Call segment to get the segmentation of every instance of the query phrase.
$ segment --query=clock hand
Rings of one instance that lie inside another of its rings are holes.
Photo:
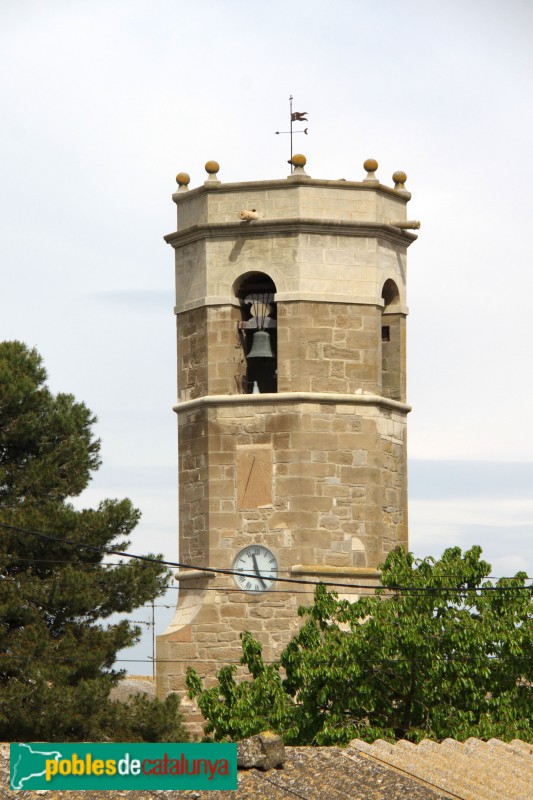
[[[266,588],[266,584],[261,574],[260,574],[257,562],[256,555],[252,553],[252,557],[255,574],[257,575],[261,584],[263,588]]]

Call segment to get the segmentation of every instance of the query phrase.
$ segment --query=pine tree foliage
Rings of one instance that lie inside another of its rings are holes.
[[[284,650],[277,664],[264,664],[260,645],[248,632],[242,636],[243,660],[253,679],[237,682],[231,666],[220,671],[216,687],[205,690],[198,675],[190,669],[187,685],[207,721],[206,734],[216,739],[236,739],[270,728],[281,734],[286,743],[305,745],[345,744],[356,737],[366,740],[407,738],[411,740],[480,737],[533,741],[533,649],[532,592],[523,573],[494,583],[487,579],[492,567],[481,559],[481,548],[476,546],[465,552],[451,547],[438,559],[417,560],[401,549],[391,552],[382,568],[382,582],[386,589],[351,604],[319,584],[312,608],[299,610],[304,619],[302,628]]]
[[[64,741],[114,739],[114,727],[136,739],[143,734],[134,715],[148,717],[142,701],[127,709],[107,701],[110,690],[124,673],[114,668],[116,652],[137,642],[141,631],[124,620],[110,624],[105,622],[113,613],[126,614],[163,593],[169,572],[157,564],[113,557],[114,566],[106,566],[102,549],[127,549],[129,537],[140,516],[129,500],[104,500],[97,509],[77,510],[70,501],[84,491],[100,462],[100,444],[91,431],[96,417],[70,394],[52,394],[46,385],[46,373],[39,354],[19,342],[4,342],[0,344],[0,523],[17,528],[41,533],[53,538],[45,539],[8,528],[0,527],[0,741]],[[179,729],[175,700],[154,707],[153,718],[161,717],[159,729],[162,736]],[[149,734],[157,735],[155,724]]]

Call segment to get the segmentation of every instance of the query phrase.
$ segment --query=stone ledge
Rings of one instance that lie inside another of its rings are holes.
[[[265,404],[276,405],[304,403],[364,406],[376,406],[408,414],[413,408],[405,403],[380,396],[371,394],[346,394],[323,392],[281,392],[266,394],[218,395],[208,395],[190,400],[180,402],[172,407],[177,414],[197,408],[230,405],[256,405]]]
[[[382,184],[378,181],[353,181],[342,179],[317,179],[307,175],[293,175],[283,178],[259,181],[237,182],[207,182],[186,192],[176,192],[172,194],[173,201],[178,205],[194,197],[206,192],[215,189],[220,192],[247,192],[251,190],[287,189],[301,185],[345,189],[380,193],[407,201],[411,198],[411,193],[405,190],[399,190]]]
[[[371,298],[360,297],[354,298],[341,294],[326,294],[322,292],[300,291],[288,291],[284,292],[277,292],[274,297],[275,303],[304,302],[325,303],[349,306],[369,306],[384,310],[384,301]],[[181,314],[196,310],[210,307],[229,306],[240,309],[240,303],[235,297],[203,296],[196,299],[174,306],[173,313],[177,316]],[[399,315],[407,316],[409,311],[407,306],[394,306],[383,312],[384,315]]]
[[[292,217],[256,221],[244,231],[240,222],[232,222],[202,223],[191,226],[183,230],[173,232],[164,236],[164,240],[176,249],[200,240],[210,238],[241,238],[244,234],[247,239],[259,237],[270,237],[274,234],[284,234],[291,235],[307,233],[325,235],[373,238],[380,238],[395,244],[407,247],[418,238],[415,234],[384,222],[377,222],[297,217]]]
[[[210,578],[215,578],[216,576],[215,572],[210,572],[202,570],[194,569],[185,569],[174,572],[174,577],[177,582],[184,582],[201,579]]]
[[[381,577],[381,573],[377,568],[361,567],[348,567],[321,565],[320,566],[312,565],[299,564],[291,566],[291,574],[297,575],[330,576],[335,576],[350,577],[371,580],[379,580]]]

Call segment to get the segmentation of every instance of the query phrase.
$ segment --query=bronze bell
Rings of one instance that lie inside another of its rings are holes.
[[[275,358],[275,356],[272,349],[270,337],[267,331],[261,330],[257,330],[253,335],[253,339],[252,346],[248,354],[247,358],[266,358],[270,359]]]

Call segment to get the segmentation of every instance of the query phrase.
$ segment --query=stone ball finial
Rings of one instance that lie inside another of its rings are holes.
[[[288,162],[292,167],[291,176],[287,177],[302,176],[306,176],[307,174],[304,168],[307,162],[306,157],[302,154],[294,154]]]
[[[289,162],[295,167],[299,167],[301,168],[305,167],[307,161],[306,157],[302,154],[294,154]]]
[[[188,185],[191,181],[189,174],[183,172],[179,172],[176,176],[176,181],[178,185],[178,191],[184,191],[188,190]]]
[[[372,158],[367,158],[369,159],[366,159],[363,165],[364,169],[368,172],[375,172],[378,168],[378,164],[377,160]]]
[[[392,176],[392,180],[394,181],[394,187],[396,190],[405,191],[405,183],[407,179],[407,174],[403,171],[395,171]]]
[[[371,181],[378,182],[378,178],[376,177],[375,172],[378,168],[378,164],[377,159],[369,158],[364,161],[363,167],[367,172],[367,176],[363,179],[366,181]]]
[[[206,162],[205,167],[206,172],[210,175],[215,175],[213,174],[219,173],[218,172],[220,168],[219,163],[213,160],[210,160]]]

